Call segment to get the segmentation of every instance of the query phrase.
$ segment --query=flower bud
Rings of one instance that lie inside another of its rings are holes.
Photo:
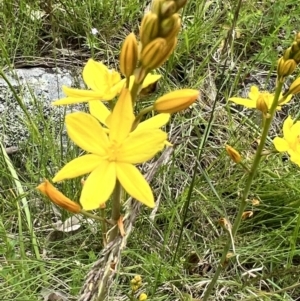
[[[181,89],[183,90],[179,90],[173,91],[164,95],[156,100],[154,104],[154,110],[155,110],[161,113],[174,113],[183,110],[187,108],[193,103],[194,103],[198,96],[199,96],[199,92],[198,90],[188,89]]]
[[[289,75],[291,75],[296,68],[297,66],[296,61],[295,63],[294,59],[289,59],[285,61],[282,57],[280,60],[279,58],[278,64],[277,73],[279,77],[283,77],[283,78]]]
[[[143,48],[144,47],[151,41],[158,37],[159,22],[158,17],[156,14],[149,12],[151,13],[146,14],[143,19],[141,24],[140,33],[140,37]]]
[[[287,60],[291,58],[291,48],[290,46],[287,50],[286,49],[282,58],[285,60]]]
[[[268,105],[267,105],[265,100],[262,94],[261,93],[256,102],[256,109],[257,109],[263,113],[263,114],[267,114],[268,112]]]
[[[164,1],[164,2],[161,6],[161,11],[160,9],[161,16],[163,19],[168,18],[177,12],[177,7],[175,3],[175,1]]]
[[[296,79],[291,85],[288,91],[288,94],[292,94],[294,95],[300,93],[300,77]]]
[[[157,15],[158,15],[159,18],[161,14],[161,8],[162,4],[166,1],[164,0],[153,0],[151,6],[151,12]]]
[[[176,0],[176,3],[177,11],[183,7],[187,2],[187,0]]]
[[[140,295],[138,300],[140,301],[144,301],[147,300],[147,296],[148,297],[145,293],[143,293],[141,294]]]
[[[78,213],[82,210],[81,209],[80,205],[74,202],[68,198],[59,191],[47,180],[46,180],[38,186],[37,189],[38,190],[49,198],[52,202],[61,207],[73,213]]]
[[[138,59],[138,47],[136,38],[134,34],[135,33],[132,33],[128,35],[124,41],[121,51],[120,56],[120,69],[123,75],[127,77],[128,78],[132,75],[136,67]]]
[[[159,36],[167,39],[171,39],[175,37],[178,33],[180,29],[181,22],[180,18],[178,14],[174,14],[169,18],[166,19],[161,22],[161,28],[159,32]]]
[[[145,69],[150,70],[155,69],[161,66],[168,58],[173,51],[177,43],[177,38],[174,39],[170,41],[162,38],[156,38],[156,39],[152,41],[144,48],[143,48],[140,56],[140,60],[141,64]]]
[[[238,164],[239,163],[241,162],[241,156],[238,151],[237,151],[232,147],[228,145],[226,145],[225,148],[227,153],[234,162]]]

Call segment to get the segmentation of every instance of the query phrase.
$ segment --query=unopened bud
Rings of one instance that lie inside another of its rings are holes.
[[[290,47],[286,50],[285,51],[283,57],[282,57],[285,61],[291,58],[291,47]]]
[[[38,186],[37,189],[38,190],[45,195],[55,204],[73,213],[78,213],[82,210],[81,209],[80,205],[74,202],[68,198],[54,187],[48,180],[46,180]]]
[[[296,79],[291,85],[288,91],[288,94],[292,94],[294,95],[300,93],[300,77]]]
[[[153,13],[149,12],[151,13],[146,14],[143,19],[141,24],[140,33],[140,37],[143,48],[144,47],[151,41],[155,39],[158,36],[159,22],[157,14]]]
[[[133,32],[126,37],[126,38],[123,44],[120,55],[120,69],[123,75],[127,77],[128,78],[132,75],[136,67],[138,59],[138,47],[136,38]]]
[[[176,3],[177,11],[183,7],[187,2],[187,0],[176,0]]]
[[[173,51],[177,43],[177,39],[176,38],[170,41],[166,41],[168,40],[161,38],[157,38],[151,42],[144,48],[142,50],[140,58],[141,65],[146,69],[149,70],[155,69],[161,66],[168,58]]]
[[[159,18],[161,14],[161,8],[162,4],[166,1],[164,0],[153,0],[151,6],[151,12],[158,15]]]
[[[264,98],[262,94],[261,93],[256,102],[256,108],[264,114],[267,114],[268,112],[268,107]]]
[[[175,3],[175,1],[164,1],[164,3],[162,4],[160,12],[163,19],[168,18],[172,15],[176,13],[177,11],[177,7]]]
[[[285,61],[281,58],[278,63],[277,73],[279,77],[283,77],[283,78],[287,76],[292,74],[295,69],[296,69],[297,65],[294,59],[289,59]]]
[[[161,28],[159,32],[159,36],[168,39],[173,39],[178,33],[180,29],[181,22],[180,18],[178,14],[174,14],[169,18],[166,19],[161,22]]]
[[[187,108],[193,103],[194,103],[198,96],[199,96],[199,92],[198,90],[188,89],[184,89],[180,90],[177,90],[166,94],[156,100],[154,104],[154,110],[155,110],[161,113],[174,113],[183,110]]]
[[[227,153],[230,157],[235,163],[240,163],[241,161],[241,156],[237,150],[236,150],[232,147],[228,145],[226,145],[225,148]]]
[[[147,300],[147,296],[148,297],[145,293],[143,293],[141,294],[140,295],[138,300],[140,301],[144,301]]]

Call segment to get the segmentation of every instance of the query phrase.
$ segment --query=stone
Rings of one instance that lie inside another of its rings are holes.
[[[51,124],[58,129],[61,127],[66,112],[73,111],[83,107],[83,105],[65,106],[55,107],[51,105],[51,101],[64,97],[62,90],[62,84],[70,87],[74,87],[79,85],[83,87],[83,83],[81,79],[74,77],[71,70],[60,68],[44,68],[36,68],[16,69],[6,72],[6,76],[11,85],[21,100],[21,105],[17,100],[12,90],[3,78],[0,77],[0,138],[5,147],[16,147],[21,143],[26,141],[31,133],[28,129],[30,123],[24,112],[26,109],[32,121],[36,122],[38,130],[43,131],[43,118],[47,120],[51,119]]]

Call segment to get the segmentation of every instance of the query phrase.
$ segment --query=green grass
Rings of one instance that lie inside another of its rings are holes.
[[[144,209],[138,219],[122,258],[122,263],[114,285],[110,291],[109,300],[126,300],[130,279],[136,274],[142,274],[145,290],[151,301],[168,300],[195,300],[200,299],[217,266],[227,235],[218,225],[218,218],[225,216],[232,221],[237,211],[246,176],[242,168],[231,163],[224,150],[224,144],[229,143],[239,150],[248,163],[256,148],[255,142],[259,135],[259,118],[247,110],[227,104],[227,97],[244,93],[253,84],[266,89],[274,89],[276,74],[276,62],[283,50],[290,45],[299,26],[300,9],[297,1],[243,1],[236,28],[239,34],[228,54],[227,68],[217,53],[233,19],[236,1],[204,1],[190,0],[183,12],[183,27],[175,53],[159,71],[163,76],[156,96],[180,87],[200,88],[202,95],[201,100],[183,113],[175,114],[169,127],[172,133],[179,132],[178,144],[170,161],[160,169],[151,186],[161,203],[153,221],[149,217],[150,210]],[[41,113],[34,116],[29,114],[23,121],[30,134],[27,140],[18,145],[20,151],[9,158],[0,153],[0,295],[3,300],[41,300],[42,289],[47,288],[64,293],[71,300],[75,300],[86,275],[101,249],[101,228],[95,233],[90,225],[84,224],[76,232],[60,234],[54,231],[53,224],[59,219],[64,220],[70,216],[64,212],[59,216],[52,206],[34,190],[43,178],[52,178],[56,171],[81,152],[69,142],[65,152],[60,137],[63,127],[62,117],[59,131],[54,130],[53,122],[42,114],[43,102],[36,98],[35,103]],[[299,168],[278,155],[272,154],[263,159],[258,175],[253,182],[250,197],[260,200],[260,206],[253,207],[254,217],[243,222],[235,241],[235,246],[238,256],[229,261],[227,269],[222,273],[210,300],[297,300],[300,295],[300,287],[285,289],[299,282],[300,246],[299,236],[300,220]],[[85,1],[69,0],[47,1],[41,6],[39,1],[4,1],[0,2],[0,66],[5,70],[12,66],[28,67],[49,58],[55,63],[74,60],[74,64],[84,63],[89,56],[100,60],[117,69],[119,49],[123,39],[131,31],[137,32],[146,5],[136,0],[112,1],[89,0]],[[280,131],[282,121],[289,112],[295,117],[300,110],[296,96],[295,101],[278,114],[269,138]],[[58,188],[75,201],[79,198],[78,179],[60,184]],[[195,184],[185,221],[183,215],[194,168],[197,165]],[[211,114],[215,114],[209,129],[207,140],[202,141]],[[197,152],[201,142],[203,147],[202,156],[197,161]],[[91,28],[97,28],[100,33],[95,36],[91,34]],[[216,96],[217,103],[213,112],[211,110]],[[184,234],[179,242],[181,226]]]

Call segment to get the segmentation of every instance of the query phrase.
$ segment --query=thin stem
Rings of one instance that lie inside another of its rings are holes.
[[[101,216],[98,216],[90,213],[82,209],[80,212],[81,214],[85,216],[99,221],[103,221],[111,225],[113,225],[115,224],[111,221],[106,219]]]
[[[112,203],[112,213],[111,218],[114,224],[114,227],[110,230],[109,235],[108,243],[112,241],[117,237],[119,228],[118,230],[117,222],[119,219],[121,215],[120,216],[121,204],[121,200],[122,188],[120,183],[117,179],[116,185],[114,191]]]
[[[135,119],[132,126],[132,131],[137,127],[140,122],[140,121],[144,115],[152,111],[153,111],[153,106],[149,106],[145,108],[140,111],[135,118]]]
[[[279,81],[275,92],[274,100],[270,109],[270,116],[265,121],[260,141],[247,179],[241,201],[239,209],[232,228],[232,237],[234,238],[240,225],[242,219],[242,215],[247,205],[247,200],[252,183],[261,159],[261,154],[265,145],[267,139],[270,126],[275,114],[278,103],[278,100],[282,89],[283,83]],[[231,246],[231,239],[229,239],[224,247],[221,259],[213,278],[207,288],[204,295],[202,301],[207,301],[219,277],[221,272],[223,269],[227,254]]]

